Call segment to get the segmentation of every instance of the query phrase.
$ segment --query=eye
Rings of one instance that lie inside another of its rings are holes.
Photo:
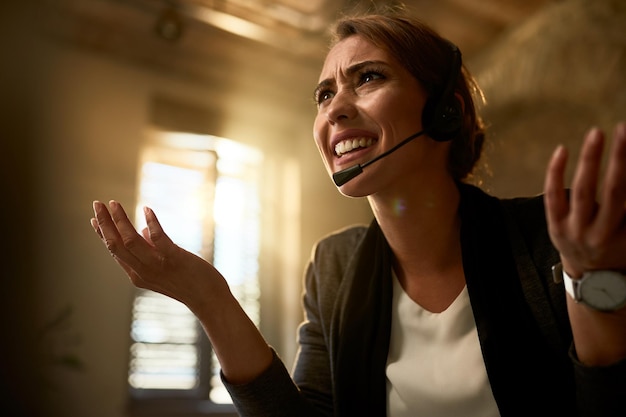
[[[330,90],[322,90],[318,92],[317,92],[315,96],[315,101],[318,106],[322,104],[324,102],[330,99],[334,96],[334,92]]]
[[[381,72],[374,70],[368,70],[360,74],[359,80],[358,84],[359,86],[370,82],[375,80],[384,79],[385,77]]]

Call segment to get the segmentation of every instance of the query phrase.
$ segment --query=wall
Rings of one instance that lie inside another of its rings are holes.
[[[217,135],[261,146],[273,161],[289,160],[300,161],[299,192],[283,196],[285,204],[295,197],[300,216],[297,231],[290,235],[295,241],[282,243],[299,249],[293,257],[267,269],[281,272],[276,298],[288,309],[282,317],[290,317],[278,332],[267,336],[289,363],[294,355],[295,327],[301,318],[299,306],[302,270],[315,240],[340,226],[369,220],[371,214],[363,201],[345,199],[339,195],[322,167],[311,137],[313,110],[309,95],[316,80],[317,69],[306,70],[312,80],[300,90],[265,95],[270,86],[250,87],[254,80],[244,79],[225,85],[180,76],[51,39],[33,27],[35,10],[11,10],[12,41],[2,45],[5,56],[13,56],[9,70],[3,70],[5,94],[2,137],[6,160],[3,169],[5,208],[12,224],[8,234],[13,261],[6,271],[10,282],[5,289],[5,316],[16,340],[4,347],[11,365],[2,382],[8,385],[3,399],[16,408],[14,415],[24,415],[113,417],[126,415],[126,379],[132,287],[106,252],[89,225],[92,200],[117,199],[128,207],[134,205],[137,157],[143,129],[152,122],[155,97],[167,97],[220,117],[202,127]]]
[[[486,180],[486,185],[494,194],[505,197],[542,193],[546,165],[557,144],[564,144],[571,154],[567,172],[568,186],[584,133],[593,126],[601,127],[606,132],[608,144],[615,124],[626,119],[626,30],[626,3],[622,0],[568,0],[555,2],[496,40],[469,64],[484,92],[487,100],[483,113],[489,125],[489,144],[486,154],[493,175]]]

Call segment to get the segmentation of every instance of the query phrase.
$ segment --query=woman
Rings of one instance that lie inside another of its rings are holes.
[[[620,299],[626,265],[625,203],[626,199],[626,123],[616,128],[608,167],[597,204],[595,200],[604,134],[593,128],[585,138],[569,198],[562,187],[567,152],[559,146],[548,165],[544,197],[500,201],[465,183],[480,156],[484,133],[471,96],[476,87],[462,64],[458,50],[420,22],[405,16],[374,15],[340,20],[315,93],[318,109],[313,135],[327,170],[345,196],[367,197],[375,217],[370,226],[346,229],[319,241],[306,272],[304,303],[306,318],[299,331],[299,351],[292,377],[231,295],[224,279],[210,264],[171,243],[151,209],[144,210],[148,226],[139,237],[119,203],[94,203],[93,227],[136,286],[161,292],[186,304],[201,321],[221,363],[223,378],[241,415],[260,416],[417,416],[472,416],[525,415],[531,412],[560,415],[626,415],[626,407],[621,399],[626,390],[626,300]],[[584,275],[588,282],[608,283],[609,304],[600,305],[591,297],[578,302],[566,293],[558,267],[553,281],[551,267],[561,264],[568,289]],[[600,276],[597,271],[618,271]]]

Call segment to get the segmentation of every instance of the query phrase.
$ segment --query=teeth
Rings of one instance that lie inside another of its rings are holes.
[[[371,146],[373,142],[373,138],[357,138],[353,139],[348,139],[338,143],[335,147],[335,153],[340,156],[353,150],[359,148],[365,148]]]

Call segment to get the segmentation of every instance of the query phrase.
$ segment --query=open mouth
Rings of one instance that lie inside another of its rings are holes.
[[[335,145],[335,152],[337,156],[341,156],[352,151],[357,149],[366,148],[370,146],[374,143],[374,139],[368,138],[362,137],[364,138],[357,138],[347,139],[340,142]]]

